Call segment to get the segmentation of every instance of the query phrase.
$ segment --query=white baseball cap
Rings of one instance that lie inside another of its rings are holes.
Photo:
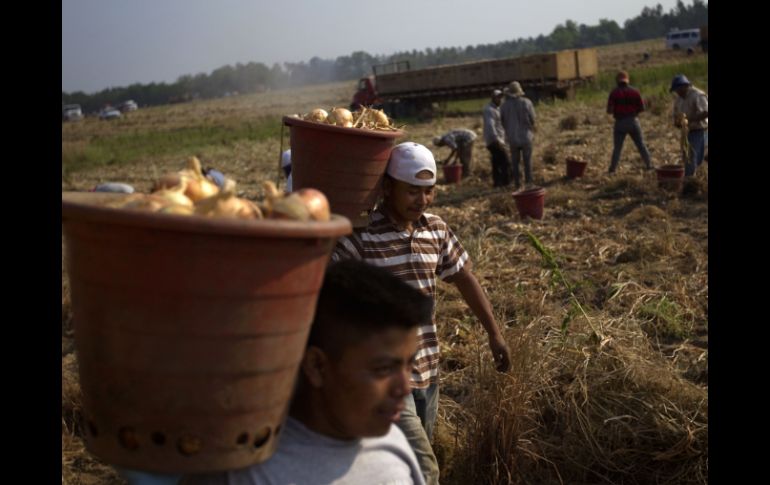
[[[391,153],[386,173],[395,179],[412,185],[423,186],[431,186],[436,184],[436,165],[434,157],[431,151],[426,147],[420,144],[413,142],[405,142],[394,147]],[[416,175],[424,170],[429,171],[433,176],[429,179],[418,178]]]

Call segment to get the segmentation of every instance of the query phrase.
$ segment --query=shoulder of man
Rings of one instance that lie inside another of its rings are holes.
[[[435,214],[430,213],[422,213],[425,220],[425,224],[429,226],[433,225],[444,226],[448,227],[447,223],[439,216]]]

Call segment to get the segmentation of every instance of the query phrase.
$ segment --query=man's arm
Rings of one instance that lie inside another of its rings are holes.
[[[449,164],[452,159],[458,154],[457,150],[454,148],[450,150],[452,151],[451,152],[448,157],[444,160],[444,164]]]
[[[493,314],[491,305],[477,279],[470,270],[464,268],[447,280],[457,287],[466,303],[483,326],[488,335],[489,343],[498,372],[506,372],[510,367],[510,352],[498,327]]]
[[[708,118],[708,105],[707,96],[700,94],[697,99],[695,104],[696,114],[692,117],[692,121],[697,122]]]

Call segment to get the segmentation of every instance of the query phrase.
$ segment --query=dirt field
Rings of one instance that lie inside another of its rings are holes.
[[[659,189],[653,172],[646,172],[632,141],[626,140],[617,175],[606,175],[612,148],[612,120],[604,112],[604,100],[593,103],[560,102],[537,106],[539,121],[533,158],[535,182],[546,189],[544,219],[521,220],[509,190],[491,188],[489,155],[481,142],[474,148],[474,171],[459,184],[445,184],[440,176],[433,212],[443,217],[456,233],[474,262],[474,271],[487,292],[514,355],[514,368],[504,376],[493,371],[483,332],[453,286],[440,285],[438,316],[442,356],[440,414],[435,445],[445,484],[494,483],[707,483],[708,459],[708,257],[708,162],[679,194]],[[308,111],[314,107],[346,106],[355,84],[351,82],[315,88],[139,110],[118,125],[92,120],[62,125],[63,150],[83,145],[99,136],[110,136],[150,125],[157,130],[170,130],[202,122],[215,123]],[[246,141],[141,159],[125,165],[107,165],[64,175],[61,190],[86,190],[103,181],[124,181],[147,193],[156,174],[181,169],[186,157],[194,154],[238,181],[242,197],[261,199],[261,180],[276,179],[281,140],[275,137],[260,141]],[[62,265],[62,482],[69,484],[121,483],[112,470],[85,451],[67,275]],[[644,134],[655,165],[678,162],[678,136],[670,124],[669,99],[664,106],[640,116]],[[638,67],[642,52],[653,51],[650,63],[683,54],[663,51],[662,40],[599,51],[602,69]],[[481,114],[408,125],[404,139],[430,145],[433,137],[450,129],[463,127],[481,131]],[[575,180],[565,178],[565,157],[577,154],[589,161],[585,176]],[[432,149],[438,158],[446,158],[446,149]]]

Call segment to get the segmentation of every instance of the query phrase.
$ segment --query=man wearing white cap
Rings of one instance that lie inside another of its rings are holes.
[[[500,107],[503,97],[503,92],[497,89],[492,92],[492,96],[491,100],[483,110],[484,129],[483,133],[486,146],[491,155],[492,176],[493,180],[493,187],[502,187],[510,184],[510,162],[505,147],[505,132],[501,120],[499,105]]]
[[[432,152],[424,146],[413,142],[398,144],[392,151],[383,185],[384,203],[370,214],[369,224],[363,228],[356,228],[351,236],[343,237],[338,241],[332,256],[332,260],[357,259],[384,268],[435,300],[437,277],[455,285],[488,334],[490,347],[498,370],[504,372],[510,367],[510,353],[495,320],[491,305],[479,283],[471,271],[469,256],[449,227],[440,217],[424,212],[433,201],[436,178],[436,164]],[[439,345],[434,309],[434,318],[430,325],[421,326],[418,333],[420,340],[412,372],[412,392],[406,398],[406,408],[397,424],[404,432],[417,457],[428,484],[438,484],[438,468],[435,456],[430,445],[438,407],[438,377]]]

